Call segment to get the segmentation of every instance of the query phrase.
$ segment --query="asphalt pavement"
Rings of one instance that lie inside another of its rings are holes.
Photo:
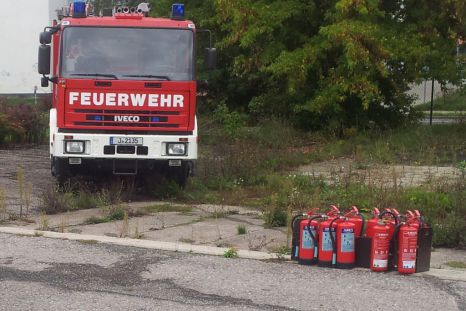
[[[0,310],[312,310],[466,310],[466,282],[442,280],[426,276],[404,276],[394,272],[380,274],[361,269],[341,270],[302,266],[288,262],[276,262],[227,258],[96,243],[92,241],[74,241],[4,234],[0,234]]]

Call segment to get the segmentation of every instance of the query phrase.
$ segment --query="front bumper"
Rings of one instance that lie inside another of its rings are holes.
[[[134,134],[130,135],[120,134],[94,134],[72,133],[61,133],[54,133],[51,142],[51,156],[59,158],[71,158],[94,159],[127,159],[150,160],[171,160],[175,159],[184,160],[196,160],[198,155],[197,136],[196,134],[188,136],[168,135],[142,135]],[[167,144],[172,143],[181,143],[186,144],[186,153],[183,155],[177,155],[171,156],[167,154]],[[65,147],[66,141],[80,141],[84,143],[84,153],[67,153]],[[112,143],[115,137],[132,138],[142,139],[142,143],[131,145],[120,145]]]

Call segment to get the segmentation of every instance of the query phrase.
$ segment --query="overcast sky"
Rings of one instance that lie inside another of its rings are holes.
[[[40,76],[37,72],[37,52],[39,44],[39,34],[45,26],[49,25],[51,20],[55,15],[55,9],[68,1],[63,0],[47,0],[16,0],[10,2],[8,9],[0,10],[0,89],[0,94],[33,93],[35,85],[39,87],[38,93],[50,92],[48,88],[40,88]]]

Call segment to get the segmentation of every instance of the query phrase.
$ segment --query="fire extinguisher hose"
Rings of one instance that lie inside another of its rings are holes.
[[[341,216],[337,217],[336,217],[330,222],[329,227],[329,231],[330,237],[332,244],[332,265],[335,265],[336,263],[337,248],[336,241],[336,229],[335,232],[335,236],[333,236],[332,232],[332,228],[335,221],[341,219]]]
[[[317,245],[318,242],[315,235],[313,233],[310,227],[311,222],[316,219],[321,218],[323,217],[320,215],[317,216],[311,217],[308,222],[308,231],[313,241],[314,245]]]
[[[362,224],[360,232],[360,236],[362,237],[366,226],[365,218],[363,214],[362,213],[358,213],[358,214],[362,221]]]
[[[298,220],[298,219],[306,216],[306,214],[297,214],[299,215],[295,215],[292,219],[291,225],[292,227],[293,228],[295,224],[295,221]]]

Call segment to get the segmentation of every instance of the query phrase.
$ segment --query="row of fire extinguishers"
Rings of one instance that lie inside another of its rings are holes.
[[[415,267],[418,259],[419,242],[423,242],[422,255],[419,265],[427,272],[430,261],[430,250],[432,239],[432,230],[424,221],[419,211],[409,212],[402,216],[396,209],[387,209],[381,212],[376,208],[372,211],[373,217],[367,221],[355,205],[348,211],[343,213],[335,206],[331,206],[327,213],[320,213],[315,210],[295,216],[292,221],[293,238],[292,236],[292,260],[297,260],[300,264],[309,265],[317,264],[322,267],[331,267],[349,269],[356,266],[369,268],[373,271],[397,270],[403,274],[409,274],[421,271]]]

